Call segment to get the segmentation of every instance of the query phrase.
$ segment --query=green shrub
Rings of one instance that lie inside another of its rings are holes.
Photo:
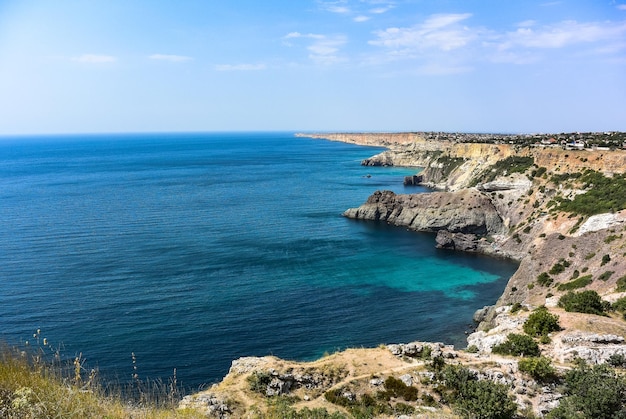
[[[626,366],[626,357],[622,354],[618,354],[616,353],[611,355],[607,361],[609,365],[614,366],[612,367],[625,368]]]
[[[441,385],[436,389],[442,395],[442,402],[451,404],[455,412],[463,418],[472,419],[480,418],[489,419],[503,419],[513,417],[516,412],[516,406],[512,398],[508,393],[508,387],[488,380],[478,380],[476,374],[465,367],[457,365],[446,365],[437,377]]]
[[[570,291],[559,299],[558,306],[563,308],[569,312],[576,312],[592,314],[603,315],[606,308],[606,306],[597,292],[592,290],[587,290],[576,293]]]
[[[612,304],[611,308],[615,311],[621,312],[622,313],[626,313],[626,297],[622,297],[617,300]]]
[[[487,380],[479,380],[477,381],[471,381],[462,389],[461,394],[453,403],[453,410],[463,418],[470,419],[505,419],[512,418],[518,409],[512,397],[508,393],[508,387],[502,384],[495,383]]]
[[[555,381],[557,377],[556,371],[552,365],[551,360],[545,357],[527,357],[519,360],[518,367],[520,371],[529,375],[538,381],[543,383]]]
[[[560,291],[566,291],[575,289],[582,288],[588,285],[592,282],[592,275],[584,275],[586,276],[579,277],[573,280],[566,283],[560,284],[557,289]]]
[[[602,256],[601,266],[603,266],[609,262],[611,261],[610,255],[606,254]]]
[[[614,273],[614,271],[607,271],[603,273],[597,278],[602,281],[607,281]]]
[[[565,268],[562,263],[557,263],[549,270],[549,274],[556,275],[562,273],[565,269]]]
[[[616,287],[616,292],[622,292],[626,291],[626,275],[621,277],[617,280]]]
[[[399,379],[390,376],[386,379],[384,383],[385,389],[391,396],[397,398],[401,397],[406,401],[415,401],[418,397],[418,393],[417,388],[407,385]]]
[[[478,353],[479,351],[478,347],[475,345],[471,345],[467,347],[466,351],[469,353]]]
[[[487,167],[481,174],[475,177],[470,186],[475,186],[479,183],[486,183],[495,179],[498,175],[518,173],[523,173],[533,165],[534,161],[532,157],[510,156],[497,162],[491,166]]]
[[[521,303],[517,302],[513,304],[510,310],[511,315],[516,313],[522,309],[522,307]]]
[[[347,419],[344,415],[338,412],[330,413],[324,408],[318,408],[310,409],[306,407],[300,410],[296,410],[290,403],[289,400],[285,400],[284,398],[275,398],[271,399],[268,399],[268,408],[267,413],[254,417],[261,419]]]
[[[614,419],[626,417],[626,380],[622,377],[616,375],[614,370],[605,364],[597,365],[590,367],[584,363],[580,363],[577,367],[567,372],[565,379],[565,393],[566,397],[562,398],[558,407],[550,412],[547,417],[553,419],[590,418],[597,419]]]
[[[560,330],[559,320],[559,316],[552,314],[544,307],[540,307],[530,314],[523,326],[524,332],[533,337],[544,336],[551,332]]]
[[[529,335],[514,334],[512,333],[507,336],[507,340],[499,345],[495,345],[492,349],[493,353],[505,355],[524,356],[539,356],[540,352],[538,345]]]
[[[560,209],[566,212],[583,215],[591,215],[618,211],[626,208],[626,176],[623,174],[617,174],[609,178],[598,172],[587,170],[578,180],[587,193],[577,195],[571,200],[560,197],[556,198],[560,205]]]
[[[249,386],[252,391],[259,393],[266,396],[267,387],[271,381],[271,376],[269,373],[256,371],[247,377],[247,381]]]
[[[545,272],[543,272],[537,276],[537,282],[538,284],[546,287],[553,283],[553,279]]]

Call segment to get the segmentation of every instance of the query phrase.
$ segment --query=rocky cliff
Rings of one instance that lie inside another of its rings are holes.
[[[454,233],[473,234],[483,236],[504,233],[504,223],[495,207],[487,196],[474,189],[465,189],[454,193],[437,192],[426,194],[399,195],[389,191],[377,191],[360,207],[347,210],[344,215],[350,218],[377,221],[383,221],[417,231],[435,232],[445,230]]]
[[[529,417],[543,417],[565,397],[557,381],[543,381],[522,371],[520,357],[492,354],[495,346],[505,343],[511,334],[524,335],[527,321],[539,306],[558,319],[559,328],[534,340],[556,376],[562,376],[578,357],[592,364],[626,360],[626,321],[620,311],[605,311],[612,303],[622,301],[626,309],[626,175],[626,151],[587,150],[578,151],[504,144],[487,144],[429,140],[416,133],[398,134],[380,133],[376,134],[326,134],[313,137],[371,146],[387,146],[388,150],[364,161],[363,165],[396,165],[425,168],[417,179],[439,191],[425,194],[398,194],[388,191],[375,191],[363,205],[345,211],[344,216],[369,222],[383,222],[418,231],[437,232],[436,245],[447,249],[479,252],[516,259],[521,263],[495,305],[477,311],[478,331],[468,336],[468,351],[460,350],[438,343],[417,342],[341,352],[311,363],[294,363],[270,357],[237,359],[224,381],[203,392],[187,397],[181,405],[199,407],[214,417],[292,417],[298,410],[303,417],[357,416],[453,418],[465,415],[451,404],[436,366],[450,363],[467,368],[472,379],[505,385],[519,413]],[[561,297],[573,291],[595,292],[601,300],[598,313],[572,311],[560,306]],[[287,397],[291,405],[280,405],[280,397]]]

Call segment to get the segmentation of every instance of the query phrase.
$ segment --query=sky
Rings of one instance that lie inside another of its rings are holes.
[[[424,131],[522,133],[593,131],[626,131],[626,0],[215,0],[0,0],[0,135],[131,132],[262,131]]]

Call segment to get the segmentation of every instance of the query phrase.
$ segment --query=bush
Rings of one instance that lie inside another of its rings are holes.
[[[505,419],[512,418],[515,414],[517,410],[517,406],[508,392],[507,386],[490,381],[484,380],[470,382],[463,391],[462,397],[456,400],[453,405],[453,409],[464,418],[473,419]]]
[[[539,356],[540,352],[538,345],[529,335],[514,334],[512,333],[507,336],[507,340],[501,344],[497,345],[492,348],[493,353],[505,355],[524,356]]]
[[[622,418],[626,417],[626,382],[624,378],[616,375],[614,370],[605,364],[597,365],[590,367],[584,363],[580,363],[577,367],[567,372],[565,379],[565,396],[561,401],[559,406],[548,414],[548,418],[555,419],[586,418],[603,419]]]
[[[399,379],[390,376],[386,379],[384,383],[385,389],[392,397],[396,398],[400,397],[407,401],[416,401],[418,397],[418,392],[417,388],[407,385]]]
[[[598,277],[599,280],[606,281],[616,272],[612,271],[606,271]]]
[[[475,177],[470,186],[475,186],[479,183],[486,183],[495,179],[498,175],[518,173],[523,173],[529,169],[534,163],[534,159],[532,157],[510,156],[497,162],[493,165],[488,167],[479,175]]]
[[[555,263],[553,267],[547,272],[552,275],[557,275],[564,271],[565,270],[565,266],[560,262],[556,263]]]
[[[616,292],[622,292],[626,291],[626,275],[621,277],[617,280],[616,287]]]
[[[611,306],[612,310],[617,311],[622,313],[626,313],[626,297],[622,297],[615,301]]]
[[[548,287],[551,283],[552,285],[553,280],[546,272],[542,272],[544,273],[539,274],[537,278],[537,283],[540,285]]]
[[[246,379],[251,390],[266,396],[267,388],[271,381],[271,377],[269,373],[265,372],[260,372],[256,371],[250,375]]]
[[[601,265],[599,266],[604,266],[606,264],[611,261],[610,255],[606,254],[602,257]]]
[[[607,361],[610,365],[614,367],[625,368],[626,366],[626,357],[622,354],[612,354]]]
[[[582,288],[588,285],[592,282],[592,275],[584,275],[586,276],[579,277],[571,281],[561,284],[557,287],[558,291],[567,291]]]
[[[601,173],[588,170],[577,180],[583,185],[583,189],[587,189],[586,193],[577,195],[574,199],[570,200],[560,197],[557,198],[560,204],[560,209],[566,212],[583,215],[591,215],[618,211],[626,208],[626,176],[622,174],[617,174],[610,178],[605,176]]]
[[[551,332],[560,330],[559,320],[559,316],[552,314],[544,307],[540,307],[530,314],[523,326],[524,332],[533,337],[544,336]]]
[[[555,381],[557,377],[556,372],[549,359],[545,357],[527,357],[519,360],[518,366],[520,371],[526,373],[538,381],[545,383]]]
[[[603,315],[606,308],[606,306],[596,291],[588,290],[576,293],[570,291],[559,299],[558,306],[565,309],[565,311],[572,312],[576,312],[592,314]]]
[[[476,374],[464,367],[448,365],[441,371],[440,380],[444,385],[440,388],[443,400],[448,400],[452,405],[455,412],[464,418],[479,419],[503,419],[513,417],[516,412],[516,405],[508,392],[507,386],[486,380],[478,380]]]
[[[339,412],[330,413],[324,408],[318,408],[310,409],[306,407],[300,410],[297,410],[290,405],[289,401],[282,398],[268,399],[268,409],[266,414],[255,416],[260,419],[342,419],[346,419],[346,417]]]

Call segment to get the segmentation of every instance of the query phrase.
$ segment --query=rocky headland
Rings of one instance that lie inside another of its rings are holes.
[[[246,358],[235,361],[224,381],[203,392],[186,397],[180,405],[201,408],[213,417],[280,417],[300,411],[302,417],[353,417],[370,411],[370,417],[513,417],[505,402],[499,414],[483,415],[468,413],[467,398],[458,396],[459,389],[450,389],[450,371],[460,368],[478,382],[489,382],[506,393],[519,417],[557,417],[573,404],[562,384],[566,371],[579,367],[581,360],[590,365],[609,363],[620,368],[626,367],[626,151],[604,147],[568,149],[567,143],[554,143],[552,135],[518,143],[507,137],[481,137],[485,142],[474,142],[478,137],[422,135],[418,133],[334,134],[306,135],[310,137],[387,148],[382,153],[365,160],[361,164],[414,167],[417,173],[404,183],[417,183],[433,188],[432,194],[398,194],[388,191],[376,191],[361,206],[345,210],[344,216],[370,222],[383,222],[416,231],[437,233],[433,245],[453,251],[468,251],[515,259],[520,267],[510,279],[503,294],[493,306],[479,309],[476,314],[477,330],[468,337],[468,348],[455,348],[438,343],[391,344],[377,348],[342,351],[311,363],[290,362],[272,357]],[[539,348],[533,357],[501,350],[513,346],[511,336],[520,336]],[[537,319],[556,319],[557,326],[538,333],[528,332]],[[553,372],[551,380],[536,373],[540,363]]]

